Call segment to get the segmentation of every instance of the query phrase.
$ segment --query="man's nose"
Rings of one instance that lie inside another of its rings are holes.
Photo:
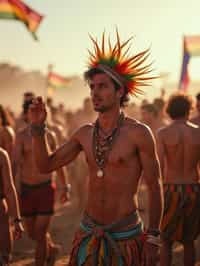
[[[98,91],[97,87],[94,87],[92,91],[91,92],[91,96],[97,96],[98,95]]]

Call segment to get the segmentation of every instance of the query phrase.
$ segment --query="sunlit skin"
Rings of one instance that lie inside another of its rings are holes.
[[[9,218],[11,216],[13,220],[20,217],[19,205],[16,190],[14,184],[11,168],[11,164],[8,155],[4,150],[0,148],[0,195],[4,195],[4,198],[0,198],[0,233],[0,259],[2,255],[5,257],[5,263],[8,263],[9,259],[9,255],[11,254],[13,246],[13,235],[15,239],[20,239],[22,234],[23,230],[22,223],[15,223],[14,230],[14,235],[12,234],[11,229]]]
[[[46,147],[46,143],[44,137],[33,137],[33,149],[35,156],[37,165],[41,172],[47,173],[67,164],[76,158],[82,150],[85,154],[89,169],[89,176],[88,199],[85,211],[100,224],[109,224],[118,221],[133,211],[137,209],[137,191],[140,178],[142,171],[144,171],[144,177],[148,187],[149,195],[149,206],[150,210],[149,215],[150,219],[149,226],[155,228],[159,227],[162,210],[162,193],[159,166],[153,138],[151,132],[144,125],[133,119],[126,118],[114,143],[105,166],[103,178],[97,177],[98,166],[95,161],[92,144],[92,140],[94,125],[90,124],[85,125],[78,129],[72,136],[69,141],[52,154],[48,154]],[[116,126],[119,117],[120,109],[120,99],[123,93],[123,88],[116,91],[110,78],[105,74],[96,74],[89,82],[91,97],[95,111],[98,112],[99,125],[103,132],[109,135]],[[33,124],[40,124],[44,123],[46,116],[45,105],[41,98],[37,98],[30,110],[30,119]],[[147,266],[154,265],[157,254],[158,248],[152,245],[147,243],[145,248],[147,256]]]
[[[195,116],[195,117],[191,119],[191,123],[192,122],[200,126],[200,100],[197,100],[196,104],[197,116]]]
[[[26,127],[18,132],[16,138],[15,160],[16,170],[16,179],[19,184],[24,183],[30,185],[36,185],[52,179],[53,177],[52,173],[45,174],[41,174],[36,165],[32,150],[32,141],[30,133],[29,118],[26,113],[26,119],[27,123]],[[46,259],[51,250],[54,245],[48,232],[52,216],[51,214],[45,215],[37,214],[32,216],[28,216],[23,218],[26,230],[30,238],[36,242],[35,263],[36,266],[40,266],[44,265]],[[49,147],[52,151],[56,149],[56,137],[54,133],[49,130],[46,137],[47,137]],[[57,175],[61,184],[65,186],[65,177],[62,169],[57,169]],[[64,188],[60,196],[61,203],[65,203],[68,199],[68,194]],[[20,191],[20,184],[19,189]]]
[[[11,159],[12,162],[13,158],[13,152],[15,141],[15,133],[12,127],[8,126],[4,126],[2,123],[2,119],[0,116],[0,147],[1,147],[7,151]]]
[[[117,93],[111,80],[107,75],[103,74],[98,74],[92,79],[94,80],[89,81],[90,93],[93,105],[95,111],[100,113],[100,115],[112,109],[116,104],[117,96],[119,99],[119,95]],[[120,91],[121,94],[124,91]]]
[[[165,127],[158,132],[157,142],[158,146],[158,152],[162,170],[164,179],[164,183],[173,184],[200,184],[200,177],[198,173],[198,164],[200,161],[200,129],[198,125],[189,122],[187,113],[187,115],[174,120],[169,126]],[[189,241],[184,243],[184,266],[193,266],[195,263],[195,250],[193,241]],[[172,243],[170,241],[166,241],[163,243],[163,247],[161,251],[161,266],[170,266],[172,258]]]

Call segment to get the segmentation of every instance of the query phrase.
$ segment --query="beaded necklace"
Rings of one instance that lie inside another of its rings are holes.
[[[108,159],[109,154],[112,149],[113,144],[119,134],[120,129],[125,119],[124,113],[122,112],[121,112],[118,119],[117,125],[108,136],[102,137],[100,135],[100,130],[103,132],[99,125],[99,120],[97,119],[94,126],[93,137],[93,152],[96,163],[98,167],[97,173],[97,177],[102,178],[104,175],[104,169]]]

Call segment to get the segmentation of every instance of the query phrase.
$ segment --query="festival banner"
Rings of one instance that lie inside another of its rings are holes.
[[[188,86],[190,81],[189,72],[188,67],[189,69],[189,62],[191,57],[196,56],[200,56],[200,36],[185,36],[183,40],[183,56],[181,74],[179,84],[179,90],[186,92],[188,90]]]
[[[54,72],[49,72],[48,77],[48,85],[49,87],[58,88],[63,88],[67,87],[67,86],[70,81],[70,79],[62,76]]]
[[[24,23],[27,28],[32,34],[35,40],[37,40],[36,32],[43,18],[43,16],[39,14],[39,13],[35,11],[23,2],[20,0],[0,0],[0,19],[9,19],[18,20]]]

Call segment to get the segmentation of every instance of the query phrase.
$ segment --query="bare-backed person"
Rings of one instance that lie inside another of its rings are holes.
[[[191,119],[191,122],[200,126],[200,94],[199,92],[196,96],[196,107],[197,115]]]
[[[91,97],[94,109],[98,114],[98,118],[94,124],[87,124],[80,127],[72,136],[69,141],[59,148],[56,152],[49,154],[44,136],[46,115],[45,105],[41,98],[36,99],[30,110],[30,118],[32,125],[33,149],[37,165],[41,172],[48,173],[69,163],[76,158],[82,150],[85,154],[89,170],[89,177],[88,198],[84,214],[74,240],[69,265],[98,265],[102,263],[107,266],[128,265],[141,265],[145,261],[148,266],[155,265],[157,259],[159,244],[159,229],[162,212],[162,189],[159,165],[153,137],[148,127],[141,123],[124,115],[121,109],[125,104],[129,95],[137,92],[140,85],[143,85],[152,78],[144,78],[149,72],[149,65],[143,65],[149,51],[141,52],[130,59],[123,50],[127,48],[128,41],[122,44],[117,33],[117,42],[114,47],[110,46],[109,52],[105,52],[105,36],[102,37],[102,50],[96,41],[92,39],[96,51],[91,55],[89,67],[84,76],[89,85]],[[137,211],[137,192],[142,171],[148,187],[149,199],[149,227],[145,235],[140,216]]]
[[[166,266],[171,265],[172,250],[172,246],[175,241],[178,241],[184,245],[184,266],[193,266],[195,263],[195,256],[194,241],[200,232],[200,179],[197,168],[200,161],[200,129],[198,125],[189,122],[189,116],[192,105],[192,101],[188,95],[179,95],[174,95],[169,99],[166,110],[168,114],[173,121],[170,125],[163,128],[158,132],[158,149],[160,161],[164,179],[164,192],[165,200],[164,215],[161,226],[162,230],[162,236],[164,243],[161,255],[161,265]]]
[[[6,265],[6,266],[10,265],[10,261],[13,249],[13,239],[20,239],[23,231],[22,220],[20,214],[18,199],[16,189],[14,183],[12,172],[10,159],[7,152],[0,147],[0,265],[2,266]],[[12,231],[11,220],[14,226],[14,235]]]

